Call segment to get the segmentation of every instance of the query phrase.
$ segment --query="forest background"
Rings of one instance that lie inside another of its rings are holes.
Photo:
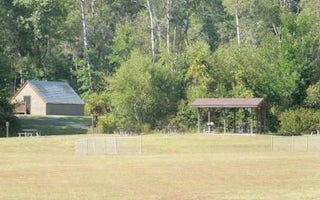
[[[268,127],[270,131],[288,132],[293,134],[320,128],[320,124],[314,116],[319,116],[320,94],[320,0],[314,0],[84,0],[0,0],[0,121],[2,131],[6,120],[15,123],[9,98],[27,79],[66,81],[85,99],[87,114],[100,114],[100,123],[105,131],[110,132],[119,127],[132,128],[138,130],[151,130],[174,126],[182,130],[189,130],[196,126],[196,113],[189,105],[197,97],[263,97],[268,105]],[[307,118],[309,126],[297,131],[296,124]],[[281,131],[281,126],[290,129]],[[292,124],[285,124],[288,120]]]

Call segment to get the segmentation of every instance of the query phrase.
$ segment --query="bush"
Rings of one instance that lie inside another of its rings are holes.
[[[9,135],[12,136],[16,136],[19,131],[21,127],[19,121],[17,117],[10,115],[12,116],[3,116],[1,113],[0,116],[0,137],[5,137],[6,135],[6,122],[9,122]]]
[[[13,114],[13,105],[10,105],[8,101],[5,97],[0,97],[0,137],[5,137],[6,135],[6,122],[10,122],[10,126],[9,131],[10,131],[9,135],[11,136],[16,134],[20,129],[20,125],[18,119]]]
[[[307,95],[306,99],[305,100],[305,104],[310,107],[315,108],[320,108],[320,81],[316,82],[318,83],[309,86],[306,91]]]
[[[97,114],[102,115],[109,112],[110,110],[110,103],[108,94],[105,92],[103,93],[85,93],[83,96],[83,98],[86,104],[85,105],[85,115]]]
[[[102,116],[99,121],[100,122],[99,124],[102,129],[104,133],[119,133],[134,134],[138,134],[142,133],[146,134],[151,132],[151,125],[147,123],[140,124],[138,123],[133,123],[129,121],[127,121],[123,118],[115,116],[111,114],[107,114],[103,116]]]
[[[112,115],[105,115],[101,117],[100,117],[99,121],[99,125],[100,125],[104,133],[113,133],[117,128],[117,123],[116,121]]]
[[[308,109],[296,109],[294,110],[289,110],[284,112],[279,116],[280,124],[280,129],[278,133],[280,135],[295,135],[310,134],[312,131],[320,129],[320,111],[316,110]]]
[[[187,101],[181,101],[178,107],[178,112],[175,117],[170,120],[168,124],[168,127],[174,127],[178,129],[179,131],[186,132],[190,130],[195,128],[197,125],[197,116],[196,109],[192,108],[191,107]]]

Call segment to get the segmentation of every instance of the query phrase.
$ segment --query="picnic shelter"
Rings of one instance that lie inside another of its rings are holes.
[[[223,109],[225,114],[227,110],[233,112],[233,132],[237,132],[237,126],[236,122],[237,116],[236,117],[237,112],[236,111],[240,109],[244,109],[248,110],[250,114],[248,120],[250,129],[247,131],[250,133],[258,132],[256,133],[264,133],[266,130],[266,104],[263,98],[200,98],[195,100],[195,101],[191,103],[191,107],[196,108],[198,117],[198,132],[201,132],[201,121],[200,109],[204,109],[208,110],[208,118],[206,126],[207,128],[207,132],[211,132],[214,127],[214,124],[212,118],[214,118],[213,113],[214,115],[214,109]],[[224,117],[223,124],[223,132],[226,133],[227,131],[227,121]],[[254,128],[254,123],[256,125]]]

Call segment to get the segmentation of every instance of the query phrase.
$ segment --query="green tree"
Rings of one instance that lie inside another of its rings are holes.
[[[320,81],[318,81],[318,82],[309,86],[306,91],[307,95],[306,99],[305,100],[305,104],[309,107],[316,108],[320,108]]]
[[[152,64],[152,60],[135,50],[131,55],[130,59],[121,65],[121,66],[111,78],[109,84],[111,106],[111,110],[114,115],[118,117],[120,123],[129,124],[127,125],[138,124],[138,125],[149,124],[152,128],[159,124],[167,124],[169,118],[175,115],[177,108],[177,102],[182,98],[183,92],[180,90],[181,80],[172,69],[171,66],[162,66],[160,63]]]
[[[168,65],[162,65],[161,59],[160,62],[156,63],[153,67],[149,69],[151,76],[151,83],[150,81],[151,89],[151,95],[153,100],[152,104],[153,109],[152,114],[150,117],[152,119],[151,124],[153,128],[156,125],[169,123],[169,120],[175,115],[178,110],[178,103],[184,96],[183,85],[183,81],[184,81],[181,77],[177,75],[178,72],[172,69],[172,66]]]
[[[278,134],[283,135],[296,135],[309,134],[314,131],[319,130],[320,126],[320,111],[316,110],[300,108],[298,109],[291,109],[284,112],[280,114],[279,119],[281,123],[280,122],[281,125]]]
[[[9,103],[10,89],[10,84],[11,74],[7,72],[10,72],[10,65],[6,58],[3,55],[3,49],[0,48],[0,100],[0,136],[5,136],[6,130],[6,122],[9,122],[11,125],[11,130],[12,134],[18,127],[17,124],[17,120],[13,115],[13,106]]]
[[[85,93],[83,96],[84,101],[86,102],[85,107],[85,114],[89,115],[93,114],[97,114],[101,116],[104,115],[108,114],[110,111],[110,94],[109,96],[106,90],[105,92],[99,93]]]
[[[10,62],[8,58],[7,52],[7,48],[6,44],[7,44],[5,36],[5,30],[0,30],[0,95],[0,136],[5,136],[6,134],[6,122],[10,122],[10,134],[14,133],[19,128],[17,120],[14,116],[13,113],[13,107],[10,103],[9,101],[10,95],[12,91],[10,85],[10,84],[12,77]],[[2,18],[3,20],[3,13],[0,7],[0,19]],[[0,20],[0,26],[2,26],[5,22]],[[3,33],[2,35],[2,31],[4,31]]]
[[[112,66],[112,68],[115,68],[119,66],[123,63],[128,59],[130,55],[132,50],[136,44],[135,40],[132,26],[127,22],[124,24],[119,24],[116,30],[115,35],[113,39],[113,43],[111,46],[112,52],[108,57],[110,62]]]
[[[148,117],[152,111],[152,102],[153,100],[151,94],[152,89],[150,84],[151,76],[148,69],[151,64],[151,60],[145,57],[137,51],[134,51],[132,54],[130,59],[121,66],[110,80],[109,87],[111,99],[112,112],[118,117],[120,123],[125,125],[122,126],[131,125],[135,123],[140,124],[148,122],[150,118]]]
[[[306,96],[306,90],[310,84],[312,84],[318,81],[320,77],[319,70],[318,72],[319,59],[317,55],[319,54],[319,50],[318,46],[320,39],[317,33],[319,26],[316,21],[320,19],[318,14],[310,7],[304,7],[298,15],[294,13],[288,11],[283,13],[282,18],[282,22],[283,26],[282,31],[281,54],[281,62],[285,66],[287,66],[294,70],[300,76],[297,82],[298,86],[292,95],[293,103],[295,105],[302,105],[304,100]]]
[[[208,96],[210,91],[209,86],[212,80],[210,76],[210,71],[212,67],[209,62],[210,56],[210,47],[206,42],[200,41],[195,43],[192,45],[188,46],[186,54],[187,58],[187,63],[189,67],[185,76],[187,83],[187,96],[188,100],[192,101],[197,98],[203,98]]]
[[[194,10],[194,14],[198,16],[201,20],[203,24],[202,28],[200,30],[200,35],[202,35],[209,45],[211,50],[215,50],[223,40],[225,42],[229,41],[235,36],[232,32],[233,27],[232,24],[233,20],[231,16],[225,11],[223,5],[222,0],[199,0],[195,2]]]
[[[29,43],[27,43],[24,51],[19,50],[18,54],[20,54],[22,58],[26,57],[30,57],[32,62],[29,66],[32,69],[28,69],[27,74],[31,74],[31,76],[24,74],[20,74],[21,77],[26,78],[49,79],[52,77],[56,77],[56,73],[59,69],[55,65],[62,62],[56,61],[60,59],[56,54],[55,46],[59,45],[59,40],[63,37],[62,25],[66,18],[69,6],[68,1],[61,2],[45,0],[33,1],[16,0],[13,1],[14,11],[17,11],[16,15],[18,24],[16,24],[23,33],[28,33],[24,35],[20,34],[17,36]],[[19,66],[17,66],[17,73],[23,72]],[[30,72],[36,72],[34,73],[28,73]]]

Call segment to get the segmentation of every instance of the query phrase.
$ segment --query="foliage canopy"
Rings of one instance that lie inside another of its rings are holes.
[[[277,119],[282,112],[287,109],[305,106],[319,108],[317,89],[320,76],[320,47],[320,37],[318,33],[320,26],[319,1],[315,0],[292,1],[264,0],[241,0],[237,1],[223,0],[145,0],[141,1],[107,0],[70,0],[62,1],[40,0],[17,0],[11,1],[5,0],[0,2],[0,75],[1,101],[2,116],[10,107],[8,101],[10,95],[28,79],[59,80],[67,81],[87,100],[88,112],[98,112],[116,127],[124,123],[155,128],[161,124],[162,128],[175,122],[181,125],[181,118],[185,119],[188,126],[194,125],[194,115],[189,118],[185,118],[186,113],[194,113],[185,108],[188,103],[199,97],[262,97],[266,99],[269,109],[269,125],[272,130],[278,127]]]

